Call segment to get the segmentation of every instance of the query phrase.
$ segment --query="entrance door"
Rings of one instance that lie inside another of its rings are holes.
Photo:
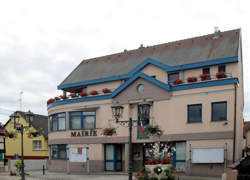
[[[105,146],[105,157],[104,155],[105,163],[105,171],[122,171],[122,145],[120,144],[108,144],[106,145]]]

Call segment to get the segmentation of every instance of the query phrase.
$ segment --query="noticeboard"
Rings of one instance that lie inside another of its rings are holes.
[[[87,147],[70,147],[69,150],[69,161],[72,162],[87,162]]]

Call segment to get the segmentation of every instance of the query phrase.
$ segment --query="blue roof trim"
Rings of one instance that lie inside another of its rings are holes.
[[[220,85],[234,84],[238,83],[238,78],[231,78],[229,79],[219,80],[203,82],[198,83],[186,84],[181,85],[171,86],[171,91],[184,90],[198,88],[208,87]]]
[[[61,89],[87,85],[101,83],[118,80],[127,79],[131,78],[134,74],[138,72],[142,69],[149,64],[152,64],[163,69],[168,72],[183,70],[195,68],[199,68],[199,67],[215,65],[219,64],[228,63],[238,62],[238,56],[233,56],[235,57],[231,57],[213,60],[206,61],[195,63],[182,65],[176,66],[169,66],[151,58],[148,58],[140,64],[128,74],[124,75],[108,77],[107,78],[103,78],[92,80],[85,81],[77,83],[66,84],[64,85],[60,85],[56,88]]]
[[[107,95],[95,96],[91,97],[87,97],[72,99],[65,100],[61,101],[57,101],[53,103],[48,105],[48,109],[49,108],[59,105],[74,103],[77,103],[91,101],[100,100],[111,99],[113,98],[121,92],[138,78],[142,78],[168,91],[174,91],[191,89],[198,88],[209,87],[213,86],[222,85],[234,84],[238,83],[238,78],[222,79],[219,80],[196,83],[179,85],[173,86],[169,86],[169,85],[157,80],[156,79],[146,75],[146,74],[140,72],[138,73],[123,84],[118,88],[111,94]]]
[[[158,86],[163,88],[164,89],[169,91],[170,90],[170,86],[167,84],[160,82],[162,81],[156,80],[156,79],[146,75],[146,74],[139,72],[123,84],[112,93],[112,98],[119,94],[122,91],[137,79],[140,78],[142,78],[149,81],[150,82]]]

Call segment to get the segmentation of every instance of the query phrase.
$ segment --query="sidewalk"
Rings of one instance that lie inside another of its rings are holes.
[[[46,170],[45,175],[42,175],[42,171],[28,171],[26,176],[25,177],[26,180],[36,180],[40,179],[45,180],[80,180],[84,179],[97,180],[126,180],[128,179],[128,175],[125,173],[101,173],[92,175],[82,174],[68,174],[64,173],[48,172]],[[221,180],[221,178],[219,177],[206,177],[188,176],[178,175],[176,178],[176,180]],[[5,172],[4,173],[0,173],[0,180],[19,180],[20,178],[21,177],[15,176],[9,176],[9,173]]]

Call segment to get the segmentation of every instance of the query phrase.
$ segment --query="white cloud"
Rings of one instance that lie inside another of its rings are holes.
[[[248,81],[250,74],[247,70],[249,66],[247,59],[249,55],[248,49],[250,45],[250,39],[249,34],[250,28],[249,21],[250,13],[248,10],[249,2],[242,0],[223,0],[219,1],[215,0],[203,1],[192,0],[180,1],[160,0],[156,1],[150,0],[140,0],[134,1],[130,0],[88,1],[76,0],[72,1],[56,0],[51,1],[47,0],[39,1],[28,0],[18,1],[1,1],[0,12],[0,77],[1,81],[0,86],[0,107],[4,107],[13,110],[19,109],[19,92],[23,90],[23,110],[30,109],[36,113],[46,114],[46,100],[60,93],[57,89],[57,85],[81,62],[81,60],[131,49],[138,48],[141,44],[152,45],[187,38],[212,33],[214,26],[218,26],[223,31],[242,27],[243,37],[244,78],[245,96],[245,109],[246,119],[250,119],[249,107],[250,101],[250,85]],[[0,121],[5,122],[9,117],[3,116],[0,110]]]

